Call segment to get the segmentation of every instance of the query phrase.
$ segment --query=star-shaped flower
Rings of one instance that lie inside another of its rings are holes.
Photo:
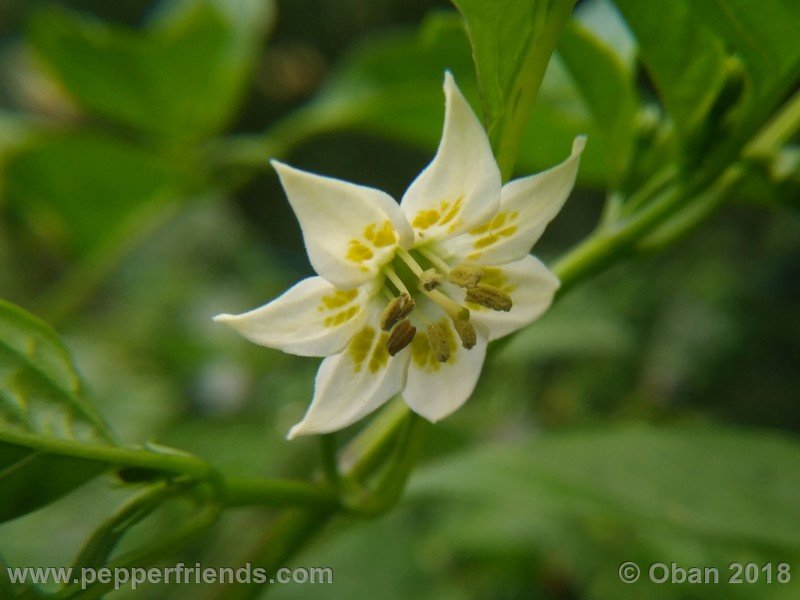
[[[547,171],[503,184],[483,128],[448,72],[444,83],[446,105],[443,135],[435,157],[408,188],[399,205],[388,195],[379,190],[302,171],[272,160],[301,227],[310,262],[319,275],[304,279],[270,303],[240,315],[218,315],[215,320],[228,324],[252,342],[298,355],[324,357],[316,377],[314,398],[303,420],[291,429],[289,437],[330,432],[350,425],[400,393],[413,411],[434,422],[457,410],[472,393],[484,362],[487,343],[532,323],[548,308],[560,281],[529,251],[572,191],[585,138],[576,138],[569,158]]]

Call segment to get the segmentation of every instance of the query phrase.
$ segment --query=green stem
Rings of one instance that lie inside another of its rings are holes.
[[[33,449],[44,453],[83,459],[115,467],[133,467],[183,475],[196,479],[212,481],[218,479],[219,475],[210,464],[201,459],[190,454],[176,451],[162,453],[143,449],[85,443],[55,438],[48,438],[10,430],[3,432],[3,441],[8,443]]]
[[[332,490],[304,482],[287,480],[269,480],[257,478],[232,478],[224,480],[224,502],[227,507],[236,507],[254,505],[269,507],[295,506],[300,507],[315,507],[321,509],[330,509],[338,506],[338,495]]]
[[[402,423],[396,438],[394,451],[380,475],[374,490],[363,490],[356,497],[349,499],[348,506],[357,513],[364,516],[376,516],[384,513],[391,509],[398,501],[419,455],[427,428],[421,418],[410,411]]]
[[[173,534],[161,539],[158,543],[141,550],[137,549],[124,554],[106,566],[113,572],[117,569],[129,570],[138,567],[143,567],[151,565],[172,556],[178,551],[207,534],[215,526],[221,511],[221,506],[213,504],[206,507],[202,513],[188,524]],[[57,598],[76,600],[97,600],[114,587],[114,580],[107,583],[97,581],[85,589],[81,589],[80,583],[70,585],[59,592]]]
[[[323,470],[328,484],[332,489],[338,492],[341,488],[342,484],[338,461],[338,447],[335,433],[320,435],[320,447]]]
[[[780,149],[797,131],[800,120],[800,90],[798,90],[763,128],[750,144],[745,147],[743,153],[744,157],[755,157],[768,155]]]
[[[402,399],[398,399],[391,403],[366,427],[357,435],[343,451],[341,459],[342,468],[349,478],[357,482],[362,482],[374,473],[391,450],[392,442],[397,431],[409,417],[411,413],[408,407]]]

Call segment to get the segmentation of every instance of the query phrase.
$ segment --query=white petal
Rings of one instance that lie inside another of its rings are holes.
[[[314,398],[303,420],[292,428],[288,435],[289,439],[302,435],[325,433],[341,429],[353,423],[378,408],[402,390],[405,381],[409,352],[403,351],[391,358],[386,349],[387,334],[370,325],[365,325],[353,338],[345,351],[338,355],[326,358],[321,365],[316,378]]]
[[[305,172],[276,161],[272,161],[300,224],[310,261],[316,272],[340,289],[354,288],[373,277],[384,263],[390,260],[398,243],[408,246],[413,238],[413,233],[397,203],[389,196],[379,190]]]
[[[264,306],[239,315],[220,314],[213,319],[229,325],[252,342],[302,356],[327,356],[341,351],[356,331],[360,329],[366,319],[368,300],[372,292],[370,284],[346,291],[337,289],[321,277],[310,277],[299,282],[279,297]]]
[[[411,185],[402,199],[401,206],[417,235],[418,241],[422,239],[441,239],[462,233],[483,222],[497,211],[499,204],[501,181],[499,170],[493,157],[489,141],[482,126],[448,72],[445,77],[444,89],[446,99],[445,122],[441,141],[436,156]]]
[[[570,157],[558,165],[546,171],[527,177],[515,180],[502,187],[500,209],[491,219],[463,235],[444,241],[440,245],[442,254],[462,260],[484,264],[501,264],[519,259],[528,254],[549,223],[562,208],[573,187],[578,170],[580,157],[585,144],[585,136],[579,136],[574,141]]]
[[[437,361],[430,350],[424,330],[419,330],[411,346],[411,360],[409,364],[407,380],[403,395],[406,402],[412,410],[434,423],[449,415],[463,405],[472,393],[478,380],[485,356],[487,340],[479,333],[476,345],[469,350],[464,349],[460,344],[452,325],[446,318],[438,322],[448,333],[451,355],[447,362],[441,363]]]
[[[540,261],[532,255],[526,255],[523,259],[497,267],[484,267],[484,276],[482,283],[494,286],[510,295],[514,304],[509,312],[496,311],[483,307],[464,302],[465,291],[447,283],[447,292],[470,309],[472,322],[478,329],[486,331],[490,341],[504,336],[530,324],[543,314],[549,307],[560,284],[558,278]]]

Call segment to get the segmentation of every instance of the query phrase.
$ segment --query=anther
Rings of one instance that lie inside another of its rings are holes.
[[[392,299],[382,313],[380,319],[380,326],[385,331],[390,331],[395,324],[412,312],[415,307],[415,302],[408,293],[401,293],[400,295]]]
[[[428,325],[427,330],[428,342],[433,353],[438,362],[447,362],[450,357],[450,352],[448,342],[444,331],[441,325],[435,323]]]
[[[476,330],[469,320],[455,319],[453,321],[454,327],[461,341],[463,347],[468,350],[475,346],[477,339]]]
[[[474,265],[462,264],[454,267],[450,270],[449,279],[454,284],[467,289],[474,287],[480,282],[483,276],[483,272],[481,268]]]
[[[466,301],[489,308],[493,310],[506,312],[510,311],[513,305],[512,299],[509,295],[494,287],[486,285],[477,285],[474,287],[468,288],[466,294]]]
[[[422,286],[426,291],[430,291],[434,289],[440,285],[442,281],[441,275],[434,269],[432,268],[423,272],[420,278],[420,282]]]
[[[411,343],[414,338],[416,333],[416,329],[408,318],[404,318],[393,328],[387,342],[387,349],[390,355],[394,356]]]

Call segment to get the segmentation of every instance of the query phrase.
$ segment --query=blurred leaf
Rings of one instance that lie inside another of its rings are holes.
[[[479,0],[452,0],[464,18],[471,43],[484,110],[487,131],[503,171],[515,161],[524,128],[537,95],[548,63],[563,27],[571,13],[575,0],[500,0],[490,3]]]
[[[77,133],[42,138],[9,159],[6,169],[6,190],[10,200],[18,202],[38,217],[37,227],[52,227],[50,238],[65,239],[81,252],[86,252],[114,233],[119,223],[138,207],[151,201],[166,199],[174,193],[179,175],[157,155],[112,138],[88,134]]]
[[[426,514],[436,513],[431,497],[445,500],[438,530],[455,552],[508,557],[510,552],[518,552],[530,561],[532,549],[540,551],[567,571],[563,575],[582,581],[588,598],[639,598],[646,590],[648,598],[675,597],[675,588],[649,585],[644,579],[631,589],[620,583],[615,570],[625,560],[637,560],[644,566],[656,561],[719,567],[721,582],[731,561],[794,561],[800,554],[800,475],[784,466],[800,459],[800,446],[795,440],[777,434],[694,427],[660,429],[633,426],[545,435],[524,441],[487,447],[422,468],[411,482],[410,496],[427,502]],[[764,587],[741,590],[743,597],[764,597]],[[731,598],[727,587],[713,597]]]
[[[694,18],[686,0],[654,0],[645,4],[634,0],[614,0],[635,33],[643,60],[651,76],[667,110],[674,120],[677,128],[683,138],[687,139],[697,133],[723,86],[726,76],[726,58],[720,40]]]
[[[554,305],[539,321],[509,337],[508,342],[499,344],[496,360],[505,365],[526,369],[532,364],[540,364],[547,360],[593,356],[606,357],[616,357],[634,349],[635,329],[619,313],[615,307],[609,306],[601,294],[588,292],[584,289],[575,291]]]
[[[628,25],[611,0],[584,0],[575,8],[574,17],[577,22],[588,30],[606,46],[612,49],[618,59],[624,66],[626,70],[633,71],[637,49],[635,39]]]
[[[630,73],[611,49],[605,46],[587,29],[573,21],[565,27],[558,47],[559,54],[584,100],[602,137],[600,141],[604,148],[605,165],[611,174],[609,178],[613,186],[618,183],[625,174],[633,146],[638,104]]]
[[[175,1],[163,8],[141,33],[103,23],[65,10],[50,10],[40,13],[33,21],[29,39],[35,50],[53,71],[63,85],[87,108],[111,119],[151,132],[181,140],[201,138],[221,128],[231,118],[258,49],[259,34],[265,31],[273,12],[271,3],[252,0],[239,0],[230,3],[219,0]]]
[[[474,97],[475,90],[469,46],[460,21],[455,14],[437,13],[427,17],[418,33],[396,32],[373,38],[353,49],[340,64],[327,84],[316,97],[311,106],[315,114],[325,115],[318,118],[430,147],[435,147],[441,134],[444,105],[442,86],[445,70],[451,70],[461,90]]]
[[[38,447],[37,441],[43,438],[63,440],[75,443],[109,444],[110,434],[105,425],[83,395],[79,378],[67,351],[53,330],[30,314],[11,304],[0,300],[0,522],[33,510],[52,501],[95,476],[106,467],[102,463],[49,454]]]
[[[441,87],[445,69],[451,70],[460,88],[468,98],[475,99],[477,94],[469,47],[461,21],[455,14],[435,13],[426,19],[418,33],[394,33],[375,38],[354,48],[341,62],[329,81],[312,102],[294,115],[290,128],[310,134],[345,127],[388,137],[429,149],[435,149],[440,139],[444,112],[444,101]],[[602,140],[595,141],[596,129],[583,101],[558,60],[554,59],[550,63],[532,116],[525,129],[518,162],[520,171],[527,172],[547,169],[567,157],[574,135],[587,132],[591,140],[583,157],[579,177],[580,182],[601,185],[608,177]]]
[[[548,435],[525,442],[481,449],[424,469],[413,479],[413,494],[441,496],[467,502],[489,502],[497,509],[508,503],[524,503],[528,508],[550,513],[601,514],[611,518],[643,523],[659,523],[705,536],[737,537],[772,546],[797,549],[800,542],[800,474],[782,467],[800,459],[800,445],[793,439],[771,433],[734,431],[697,427],[656,429],[642,426]]]
[[[731,48],[740,55],[752,76],[759,92],[779,95],[798,80],[798,68],[800,64],[800,12],[795,0],[762,0],[756,3],[746,0],[710,0],[702,2],[687,2],[688,9],[705,24],[724,39]]]

